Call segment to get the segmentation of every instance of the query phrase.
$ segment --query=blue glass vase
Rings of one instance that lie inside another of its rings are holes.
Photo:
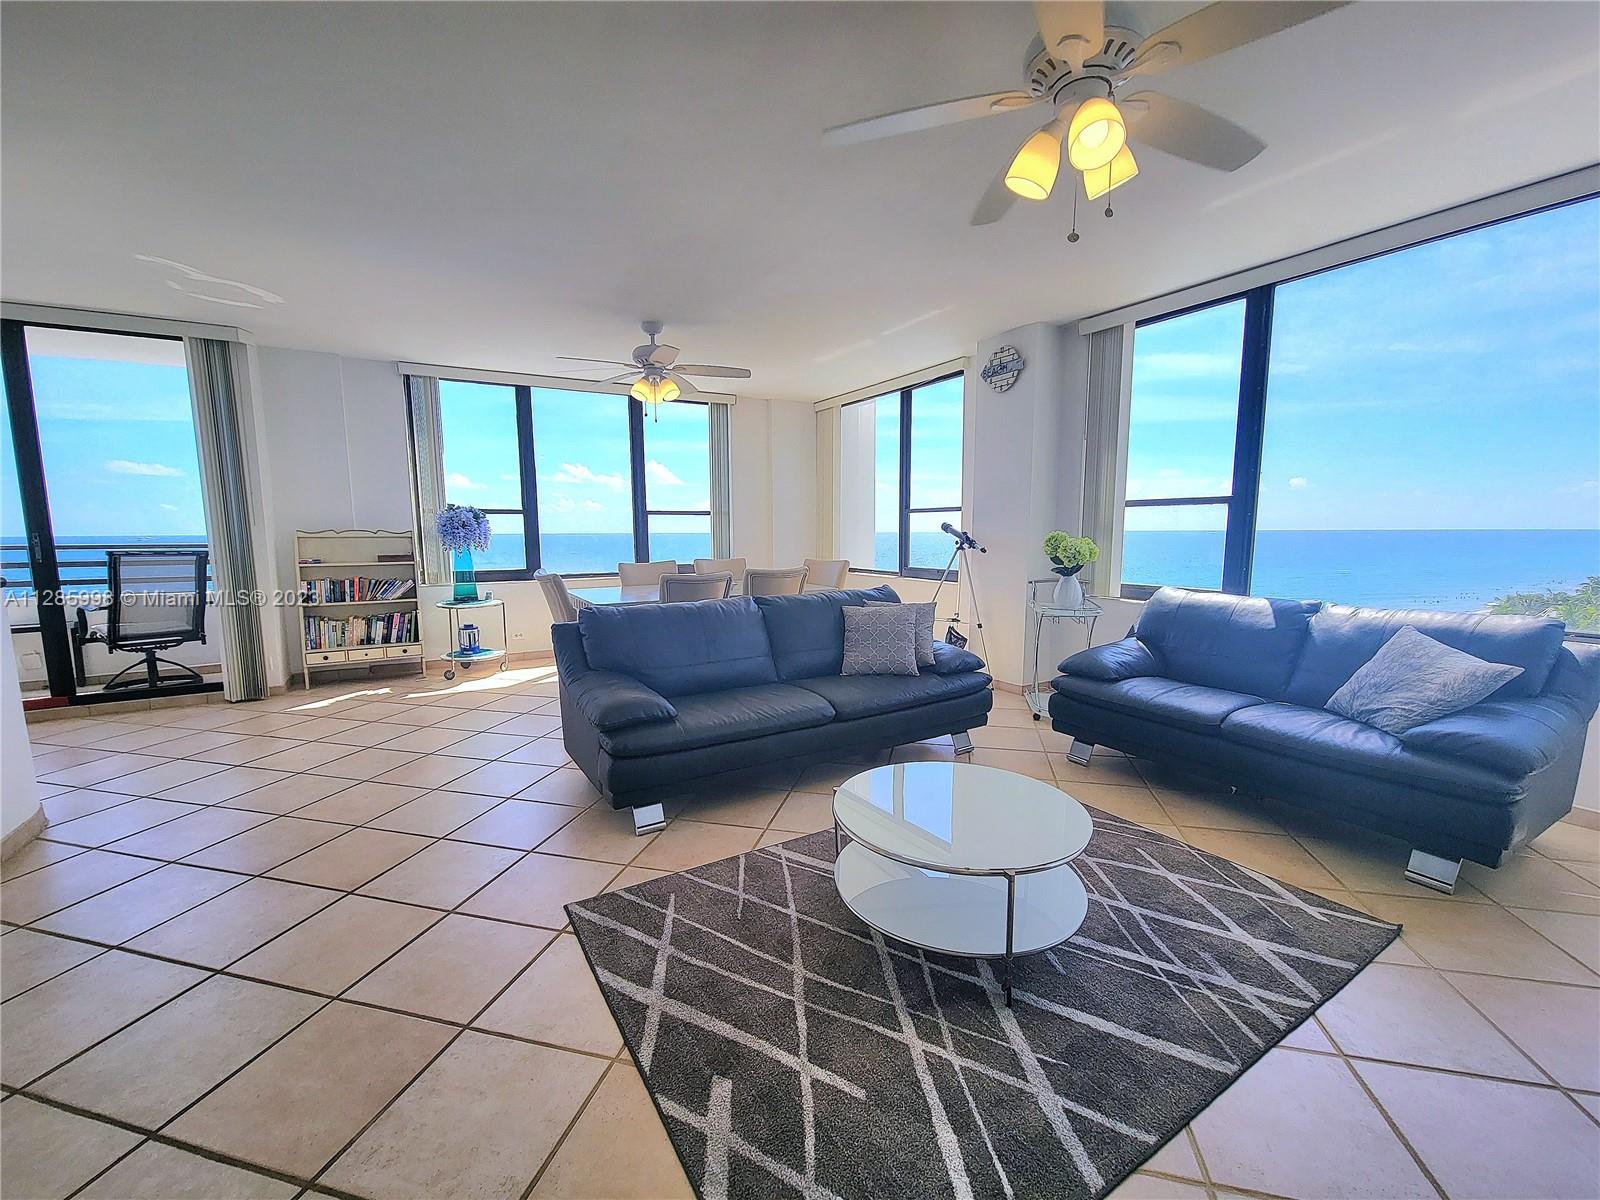
[[[475,602],[479,600],[476,584],[472,550],[470,545],[454,551],[453,564],[454,587],[452,598],[454,602]]]

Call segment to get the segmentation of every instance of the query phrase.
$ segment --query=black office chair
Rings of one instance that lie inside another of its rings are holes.
[[[104,629],[90,629],[87,609],[78,607],[73,648],[79,685],[85,682],[82,653],[83,644],[102,643],[110,650],[142,654],[146,678],[123,678],[142,664],[131,663],[103,686],[105,690],[144,686],[157,690],[163,685],[185,685],[205,682],[201,674],[186,666],[158,656],[158,652],[191,642],[205,643],[209,550],[107,550],[110,603],[94,610],[109,613]],[[179,675],[161,675],[158,662],[177,669]]]

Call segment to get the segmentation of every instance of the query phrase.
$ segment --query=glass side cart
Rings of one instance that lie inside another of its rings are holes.
[[[1057,580],[1053,576],[1046,579],[1029,580],[1028,605],[1029,619],[1027,633],[1032,642],[1031,649],[1025,647],[1031,667],[1028,686],[1023,695],[1037,722],[1048,715],[1049,688],[1040,676],[1040,656],[1045,622],[1072,621],[1086,628],[1086,645],[1092,645],[1095,623],[1104,610],[1092,599],[1085,596],[1082,607],[1068,608],[1054,603],[1053,594]]]
[[[448,681],[455,677],[456,669],[467,671],[475,664],[498,661],[500,671],[506,670],[508,639],[504,600],[497,598],[469,601],[438,601],[434,607],[447,611],[450,624],[450,650],[439,657],[446,665],[443,678]],[[502,631],[501,648],[474,646],[464,649],[461,633],[463,626],[475,627],[474,615],[480,610],[498,609]]]

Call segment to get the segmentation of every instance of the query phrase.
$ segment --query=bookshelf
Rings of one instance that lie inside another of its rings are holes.
[[[333,529],[295,531],[298,623],[304,686],[309,690],[314,671],[415,663],[419,673],[426,674],[422,651],[416,542],[411,531]]]

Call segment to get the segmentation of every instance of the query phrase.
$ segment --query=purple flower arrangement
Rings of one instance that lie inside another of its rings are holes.
[[[491,535],[488,518],[484,511],[475,507],[451,504],[437,514],[437,529],[441,542],[446,549],[453,553],[471,548],[486,552],[489,548]]]

